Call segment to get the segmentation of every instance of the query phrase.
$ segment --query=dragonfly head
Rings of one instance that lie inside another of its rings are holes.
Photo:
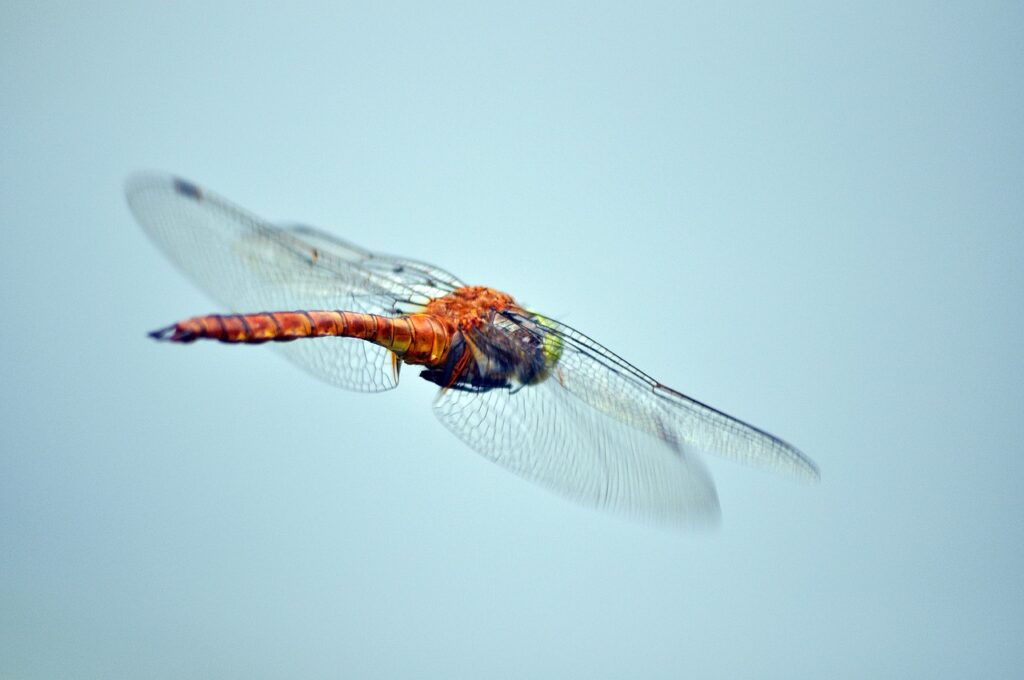
[[[554,330],[554,325],[544,316],[528,310],[525,316],[517,320],[520,327],[521,341],[532,346],[530,351],[523,354],[523,360],[518,363],[517,380],[524,385],[538,384],[547,378],[562,356],[563,347],[561,338]]]
[[[562,337],[555,332],[555,326],[548,318],[536,313],[531,312],[540,325],[544,327],[547,331],[543,333],[543,343],[542,348],[546,365],[549,370],[555,366],[561,358],[563,350]]]

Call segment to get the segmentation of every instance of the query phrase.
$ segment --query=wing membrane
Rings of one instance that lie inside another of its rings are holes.
[[[338,309],[392,316],[460,285],[450,274],[414,261],[372,253],[308,227],[280,228],[193,184],[164,175],[144,174],[131,177],[126,190],[129,206],[142,227],[172,262],[217,302],[230,311],[243,312]],[[322,338],[275,346],[291,360],[315,376],[336,385],[362,391],[379,391],[396,386],[387,350],[349,339]]]
[[[534,333],[554,333],[562,351],[553,376],[563,388],[585,403],[611,417],[671,444],[688,446],[748,464],[770,468],[805,480],[818,480],[819,472],[813,462],[796,448],[779,438],[663,385],[585,335],[557,321],[546,319],[542,325],[529,324]]]
[[[618,420],[606,418],[602,411],[577,398],[553,379],[518,390],[496,389],[479,393],[452,389],[440,393],[433,410],[442,423],[478,453],[517,474],[576,501],[625,514],[670,524],[695,525],[714,523],[719,515],[717,495],[712,481],[699,461],[684,451]]]

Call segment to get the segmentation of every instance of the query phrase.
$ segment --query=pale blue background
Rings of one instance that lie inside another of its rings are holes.
[[[584,677],[707,678],[1009,677],[1022,665],[1024,286],[1024,14],[1019,3],[898,3],[827,9],[821,3],[723,8],[661,4],[487,5],[267,8],[204,1],[153,5],[4,3],[0,12],[0,371],[0,678]],[[430,414],[431,387],[409,375],[399,390],[376,397],[346,393],[313,380],[264,348],[174,347],[150,342],[144,332],[213,307],[147,241],[123,204],[122,180],[140,167],[180,172],[264,216],[318,224],[366,246],[426,259],[567,320],[671,385],[793,440],[820,464],[823,483],[809,487],[720,460],[709,460],[724,510],[718,531],[675,534],[572,505],[493,466],[455,440]]]

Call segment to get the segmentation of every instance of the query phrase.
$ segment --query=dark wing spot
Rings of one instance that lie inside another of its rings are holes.
[[[175,189],[178,193],[198,201],[202,199],[201,190],[195,185],[185,180],[175,178],[174,185]]]

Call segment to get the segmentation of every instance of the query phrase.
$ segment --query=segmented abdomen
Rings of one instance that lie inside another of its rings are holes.
[[[391,318],[371,314],[341,311],[296,311],[233,315],[211,315],[194,317],[152,333],[153,337],[181,343],[188,343],[200,339],[213,339],[221,342],[257,344],[272,341],[280,342],[319,337],[349,337],[367,340],[393,351],[407,363],[418,364],[432,364],[444,362],[451,344],[453,329],[432,315],[414,314]]]

